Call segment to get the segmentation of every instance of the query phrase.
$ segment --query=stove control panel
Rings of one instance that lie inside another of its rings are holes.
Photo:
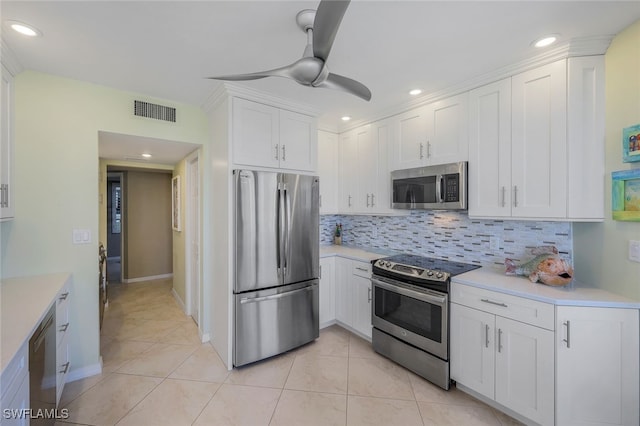
[[[405,276],[417,279],[421,279],[427,281],[447,282],[450,277],[449,273],[438,270],[434,270],[398,263],[383,259],[381,259],[375,262],[374,267],[377,267],[383,270],[391,272],[400,276]]]

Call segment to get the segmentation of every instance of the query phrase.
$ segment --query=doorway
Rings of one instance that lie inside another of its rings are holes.
[[[108,249],[107,254],[107,281],[110,283],[118,283],[122,282],[122,224],[123,219],[122,200],[122,173],[109,172],[107,175],[107,244]]]

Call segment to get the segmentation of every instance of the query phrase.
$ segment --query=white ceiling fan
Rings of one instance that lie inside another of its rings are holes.
[[[350,1],[321,0],[317,10],[306,9],[299,12],[296,17],[297,24],[307,35],[307,44],[302,58],[292,64],[283,67],[270,70],[246,74],[210,77],[210,79],[233,81],[255,80],[270,77],[283,77],[292,79],[301,84],[307,86],[341,90],[359,97],[367,101],[371,100],[371,92],[366,86],[355,80],[330,72],[326,66],[326,62],[339,27]]]

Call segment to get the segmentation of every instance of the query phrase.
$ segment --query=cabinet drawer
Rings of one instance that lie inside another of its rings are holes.
[[[546,303],[474,287],[456,283],[453,282],[451,290],[451,301],[463,305],[536,326],[550,330],[555,330],[555,310],[553,305]]]
[[[7,396],[15,394],[19,388],[22,382],[22,379],[28,375],[28,354],[29,342],[27,341],[18,351],[12,361],[6,367],[0,379],[0,395],[3,399]]]
[[[370,278],[371,276],[371,264],[366,262],[354,261],[352,261],[352,271],[353,275],[355,275],[366,278]]]

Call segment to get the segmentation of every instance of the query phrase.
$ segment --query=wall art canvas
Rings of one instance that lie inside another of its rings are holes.
[[[629,170],[612,172],[612,216],[614,220],[627,221],[635,221],[640,222],[640,169],[633,169]]]
[[[635,162],[640,161],[640,124],[632,126],[623,129],[623,162]]]

